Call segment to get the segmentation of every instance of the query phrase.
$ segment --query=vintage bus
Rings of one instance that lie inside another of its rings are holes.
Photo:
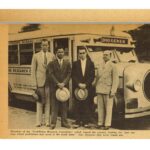
[[[9,81],[8,85],[9,96],[9,100],[12,100],[12,97],[17,99],[30,101],[34,101],[33,96],[34,88],[32,84],[31,71],[31,65],[32,55],[40,51],[40,45],[41,39],[46,38],[49,42],[49,50],[53,53],[56,47],[60,45],[65,49],[65,57],[69,59],[71,63],[72,62],[78,59],[78,55],[77,54],[79,47],[84,46],[87,50],[90,57],[95,65],[95,70],[102,61],[102,55],[104,50],[108,50],[112,51],[112,60],[117,67],[119,74],[119,80],[120,80],[117,94],[115,99],[116,109],[123,117],[128,118],[142,117],[143,116],[150,115],[150,64],[140,63],[139,62],[134,49],[135,48],[133,40],[129,34],[123,32],[112,35],[108,32],[95,34],[87,33],[64,34],[60,35],[53,35],[47,30],[39,30],[37,31],[29,32],[13,34],[9,35],[9,48],[8,46],[9,54]],[[69,106],[71,112],[74,102],[72,96],[69,101]],[[70,90],[72,93],[72,84],[70,80]]]

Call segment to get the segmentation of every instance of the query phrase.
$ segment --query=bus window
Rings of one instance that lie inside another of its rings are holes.
[[[41,49],[41,42],[36,42],[35,45],[35,53],[39,52]]]
[[[121,62],[136,62],[136,57],[133,52],[133,49],[121,48],[123,49],[119,48],[121,49],[116,49],[117,56],[118,56]]]
[[[116,56],[113,51],[115,50],[115,49],[111,47],[107,47],[93,46],[86,46],[88,50],[90,56],[93,61],[99,63],[97,62],[102,63],[103,61],[103,52],[106,50],[110,50],[112,52],[111,59],[113,62],[117,63],[118,62],[118,58]]]
[[[64,49],[65,55],[65,56],[69,56],[69,49],[68,38],[62,38],[58,39],[54,39],[54,51],[55,51],[57,47],[62,47]]]
[[[33,52],[33,44],[31,43],[27,43],[29,44],[20,44],[20,65],[30,65],[31,63]]]
[[[18,45],[9,45],[9,49],[8,47],[9,51],[9,64],[18,64]]]

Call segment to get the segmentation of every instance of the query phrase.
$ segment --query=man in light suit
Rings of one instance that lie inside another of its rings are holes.
[[[64,58],[64,50],[62,47],[58,47],[56,50],[56,59],[49,63],[48,66],[48,75],[50,79],[50,83],[51,97],[51,110],[52,108],[51,115],[51,125],[50,129],[54,129],[56,126],[57,118],[59,109],[61,113],[61,126],[66,128],[70,128],[70,126],[68,123],[67,118],[68,102],[61,102],[57,100],[56,95],[56,91],[59,87],[61,89],[64,87],[68,87],[69,82],[71,74],[71,66],[69,61],[65,59]]]
[[[48,79],[46,77],[46,73],[47,65],[51,60],[52,62],[53,55],[49,52],[48,51],[49,46],[48,41],[47,39],[43,39],[41,43],[41,51],[33,55],[32,62],[32,74],[34,85],[38,94],[39,98],[39,99],[36,103],[36,127],[40,127],[43,124],[47,125],[45,126],[50,126],[50,94],[49,90]],[[45,122],[42,122],[43,114],[43,106],[45,110]]]
[[[118,85],[119,81],[118,74],[115,64],[114,65],[111,61],[111,51],[107,51],[109,50],[105,51],[104,50],[103,56],[104,64],[101,64],[97,71],[96,82],[97,103],[98,107],[98,128],[101,129],[106,129],[106,130],[110,128],[112,119],[112,115],[113,103],[114,97],[117,90]]]

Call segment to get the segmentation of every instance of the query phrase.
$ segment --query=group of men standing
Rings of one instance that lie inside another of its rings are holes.
[[[116,92],[118,84],[118,77],[117,70],[114,64],[110,61],[111,55],[110,51],[105,51],[103,55],[104,63],[103,65],[100,65],[95,74],[94,64],[88,56],[86,49],[82,47],[78,49],[79,60],[73,62],[72,67],[69,61],[64,58],[64,50],[62,47],[58,47],[55,51],[55,56],[52,55],[52,53],[48,52],[49,44],[47,39],[43,39],[41,43],[41,51],[33,55],[32,64],[32,72],[34,83],[35,88],[36,86],[36,92],[39,96],[39,100],[36,103],[36,126],[39,127],[43,125],[51,128],[49,129],[55,129],[59,110],[61,114],[61,126],[67,128],[71,128],[67,120],[68,102],[60,102],[56,97],[56,89],[63,89],[64,87],[68,88],[69,81],[72,77],[73,92],[74,94],[75,89],[79,88],[80,89],[85,89],[89,92],[85,100],[80,100],[73,94],[75,101],[75,122],[73,127],[77,127],[81,126],[88,127],[88,125],[92,119],[92,112],[93,90],[93,86],[95,85],[97,97],[98,113],[98,120],[97,129],[107,129],[111,126],[112,114],[113,102],[114,96]],[[45,122],[43,122],[43,112],[45,112]]]

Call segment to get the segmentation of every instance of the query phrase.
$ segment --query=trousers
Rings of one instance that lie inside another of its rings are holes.
[[[67,109],[68,105],[67,107],[67,102],[59,102],[56,98],[55,101],[52,102],[52,109],[51,120],[51,124],[52,124],[56,125],[58,113],[60,109],[61,117],[61,124],[64,125],[68,123],[67,118]]]
[[[108,94],[97,94],[97,98],[98,112],[98,125],[111,126],[112,118],[113,102],[113,96],[111,99]]]
[[[36,104],[36,124],[39,125],[44,124],[48,124],[49,126],[50,122],[50,94],[49,87],[41,87],[37,89],[40,91],[41,95],[41,99],[46,99],[44,100],[45,102],[46,103],[42,103],[43,100],[39,101],[41,102],[37,101]],[[45,114],[42,113],[45,112]]]

